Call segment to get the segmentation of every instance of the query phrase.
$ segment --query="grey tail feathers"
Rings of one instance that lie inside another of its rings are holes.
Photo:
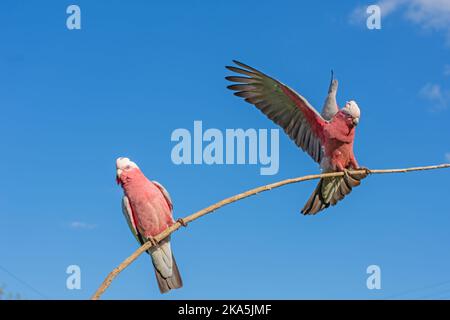
[[[305,205],[301,212],[306,215],[313,215],[331,206],[335,205],[347,195],[351,192],[353,188],[359,186],[361,182],[361,180],[367,177],[367,173],[361,174],[352,174],[345,172],[344,176],[325,178],[321,178],[316,188]]]
[[[183,284],[174,256],[172,254],[172,258],[173,264],[172,269],[173,271],[171,276],[166,278],[163,277],[159,271],[155,268],[154,268],[157,280],[158,286],[160,290],[161,293],[166,293],[173,289],[182,288]]]

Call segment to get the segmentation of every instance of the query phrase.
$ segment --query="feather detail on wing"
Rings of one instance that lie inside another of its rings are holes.
[[[158,182],[153,180],[152,183],[160,190],[167,202],[171,211],[173,210],[173,204],[170,195],[166,189],[165,189],[163,185]]]
[[[236,91],[234,94],[245,99],[245,101],[254,105],[276,124],[283,128],[286,133],[293,141],[313,158],[316,162],[320,163],[322,156],[322,146],[324,138],[323,132],[323,128],[327,121],[312,107],[306,99],[282,83],[249,66],[234,60],[233,62],[240,67],[230,66],[225,67],[229,70],[240,75],[226,77],[226,79],[236,83],[227,87],[230,89]]]
[[[136,223],[130,203],[128,197],[124,195],[122,199],[122,211],[125,217],[129,227],[133,234],[137,240],[141,245],[144,243],[143,239],[137,228]]]

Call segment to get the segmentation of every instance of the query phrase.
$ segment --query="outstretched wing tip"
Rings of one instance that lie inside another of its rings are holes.
[[[247,102],[254,105],[270,119],[281,127],[295,143],[310,155],[315,161],[320,163],[321,157],[322,126],[324,125],[325,121],[320,115],[309,103],[306,99],[282,83],[258,70],[242,63],[236,60],[232,61],[239,67],[229,66],[225,67],[229,70],[238,74],[226,77],[228,81],[235,83],[226,87],[234,91],[234,95],[242,98]]]
[[[232,62],[236,65],[247,69],[252,69],[252,68],[245,64],[237,60],[233,59],[232,58]],[[226,69],[231,70],[230,68],[236,68],[236,66],[228,65],[226,65],[225,68],[228,68]]]

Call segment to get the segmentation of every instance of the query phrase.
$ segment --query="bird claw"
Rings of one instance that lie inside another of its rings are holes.
[[[372,173],[371,170],[366,167],[359,167],[358,170],[362,170],[365,171],[366,175],[370,175]]]
[[[185,222],[183,218],[179,218],[178,220],[177,218],[177,222],[181,224],[183,227],[187,227],[187,223]]]

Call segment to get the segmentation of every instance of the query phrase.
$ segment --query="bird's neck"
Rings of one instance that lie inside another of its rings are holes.
[[[348,135],[353,133],[355,128],[353,125],[348,123],[346,119],[345,115],[339,112],[332,120],[341,130],[345,131],[345,134]]]

